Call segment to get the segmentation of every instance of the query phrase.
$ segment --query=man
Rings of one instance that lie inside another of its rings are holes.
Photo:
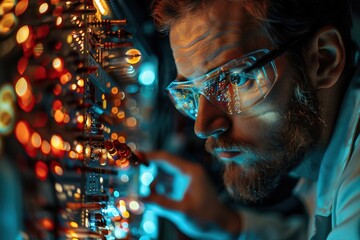
[[[169,94],[177,109],[195,121],[194,129],[197,136],[206,140],[206,149],[224,164],[224,182],[230,194],[236,199],[249,202],[258,202],[275,189],[281,177],[290,173],[303,178],[297,192],[304,201],[311,216],[311,225],[309,229],[309,239],[360,239],[360,150],[358,140],[359,93],[355,90],[360,80],[355,73],[358,53],[351,39],[351,19],[348,2],[336,0],[226,0],[190,1],[160,0],[154,2],[154,18],[161,30],[168,32],[178,75],[168,88]],[[201,166],[164,152],[151,152],[146,156],[174,176],[184,176],[177,184],[183,188],[183,196],[169,197],[155,186],[161,183],[160,179],[154,183],[153,192],[146,200],[161,214],[171,220],[189,236],[204,239],[241,239],[252,234],[255,239],[280,239],[278,233],[284,230],[277,221],[256,215],[255,224],[252,215],[243,210],[235,211],[220,200]],[[259,224],[260,220],[267,225]]]

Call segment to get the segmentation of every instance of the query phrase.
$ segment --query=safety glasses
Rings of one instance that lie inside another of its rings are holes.
[[[274,85],[278,77],[274,59],[286,52],[289,48],[303,38],[299,38],[286,44],[272,51],[264,49],[253,52],[231,61],[200,77],[187,81],[174,81],[166,88],[172,101],[177,109],[186,116],[195,120],[197,116],[200,95],[202,95],[217,108],[230,115],[238,114],[249,109],[266,97]]]

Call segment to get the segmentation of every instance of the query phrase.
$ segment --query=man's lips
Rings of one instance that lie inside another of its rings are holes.
[[[242,154],[243,153],[239,151],[227,150],[221,149],[217,149],[214,151],[216,156],[221,159],[228,159],[230,160]]]

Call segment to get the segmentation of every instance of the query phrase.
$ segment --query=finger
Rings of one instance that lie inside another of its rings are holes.
[[[144,152],[145,157],[150,161],[153,162],[157,163],[159,165],[169,165],[169,164],[176,167],[181,170],[181,171],[186,172],[194,166],[194,163],[188,161],[180,157],[176,156],[164,151],[155,151],[153,152]]]
[[[165,196],[154,193],[150,195],[150,196],[142,198],[142,200],[147,206],[150,202],[150,204],[155,204],[160,206],[163,208],[170,210],[183,211],[183,203],[178,201],[173,200]]]

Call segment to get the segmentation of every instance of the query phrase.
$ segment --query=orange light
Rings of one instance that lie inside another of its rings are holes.
[[[111,90],[111,93],[115,95],[116,94],[118,93],[118,88],[117,87],[113,87]]]
[[[76,159],[78,155],[76,152],[72,151],[69,152],[69,157],[73,159]]]
[[[111,135],[111,139],[115,140],[115,139],[119,138],[118,137],[117,133],[112,133]]]
[[[46,230],[50,230],[50,231],[54,229],[54,223],[51,219],[47,218],[43,218],[41,221],[41,223],[42,227],[46,229]]]
[[[63,123],[65,123],[65,124],[69,123],[71,119],[69,114],[65,114],[64,117]]]
[[[64,63],[62,59],[60,58],[55,58],[52,63],[53,68],[58,72],[59,72],[63,71]]]
[[[44,140],[42,143],[41,147],[41,151],[46,155],[47,155],[49,154],[51,150],[50,145],[48,141]]]
[[[20,75],[22,75],[25,71],[28,65],[28,58],[24,57],[23,57],[18,61],[17,68],[17,69]]]
[[[62,176],[64,172],[63,168],[62,168],[58,162],[54,161],[52,161],[51,164],[52,171],[59,176]]]
[[[31,137],[31,143],[34,148],[40,148],[42,144],[42,140],[40,134],[36,132],[34,132]]]
[[[26,144],[29,142],[30,136],[29,128],[28,124],[23,121],[19,121],[16,126],[15,129],[15,134],[19,142],[25,145]]]
[[[28,84],[27,80],[23,77],[19,78],[21,79],[18,79],[15,85],[15,91],[19,97],[23,97],[26,93],[28,90]]]
[[[62,75],[61,75],[60,79],[60,83],[63,85],[70,81],[72,78],[72,77],[71,73],[68,72],[66,73]]]
[[[119,119],[123,119],[125,116],[125,112],[124,111],[120,111],[117,115],[117,116]]]
[[[41,43],[37,43],[34,47],[33,49],[34,57],[39,57],[43,54],[44,48],[43,44]]]
[[[131,128],[136,126],[137,125],[137,121],[136,118],[132,117],[130,117],[126,119],[126,125]]]
[[[78,223],[74,222],[70,222],[69,225],[73,228],[78,228]]]
[[[119,99],[115,99],[114,101],[114,105],[115,107],[119,107],[121,104],[121,100]]]
[[[62,90],[62,86],[60,84],[56,84],[53,90],[54,95],[59,96],[61,94]]]
[[[119,142],[124,143],[126,142],[126,140],[124,136],[119,136],[118,138]]]
[[[79,124],[82,124],[84,121],[84,116],[80,114],[81,115],[78,115],[76,119]]]
[[[114,114],[117,114],[119,110],[117,107],[112,107],[111,111],[113,115]]]
[[[26,26],[22,26],[18,31],[16,37],[17,42],[20,44],[24,43],[28,38],[30,34],[30,30],[29,26],[25,25]]]
[[[130,64],[134,64],[138,63],[141,59],[141,54],[139,50],[135,49],[130,49],[125,53],[127,57],[125,58],[126,62]]]
[[[77,89],[77,85],[75,84],[71,84],[70,89],[74,91]]]
[[[53,135],[51,139],[51,146],[56,149],[59,150],[63,150],[63,141],[61,137],[57,135]]]
[[[79,79],[77,82],[77,85],[80,87],[84,87],[84,80],[83,79]]]
[[[130,217],[130,213],[127,211],[125,211],[121,213],[122,217],[127,219],[128,218]]]
[[[48,3],[42,3],[39,7],[39,13],[42,14],[43,14],[48,11],[49,7]]]
[[[58,16],[56,19],[56,26],[60,26],[62,24],[63,20],[61,16]]]
[[[43,181],[46,180],[46,179],[48,175],[48,169],[47,165],[43,162],[42,161],[38,161],[35,166],[35,171],[36,175],[38,178],[39,179]]]
[[[61,101],[59,100],[54,100],[53,105],[52,103],[52,107],[54,111],[59,110],[63,107],[63,105]]]
[[[57,123],[59,123],[63,122],[65,115],[61,110],[56,110],[54,114],[54,118]]]
[[[24,13],[26,10],[28,6],[28,0],[23,0],[19,1],[15,8],[15,12],[16,16],[18,16]]]
[[[75,148],[75,151],[80,154],[84,153],[83,152],[83,145],[81,144],[77,144]]]

